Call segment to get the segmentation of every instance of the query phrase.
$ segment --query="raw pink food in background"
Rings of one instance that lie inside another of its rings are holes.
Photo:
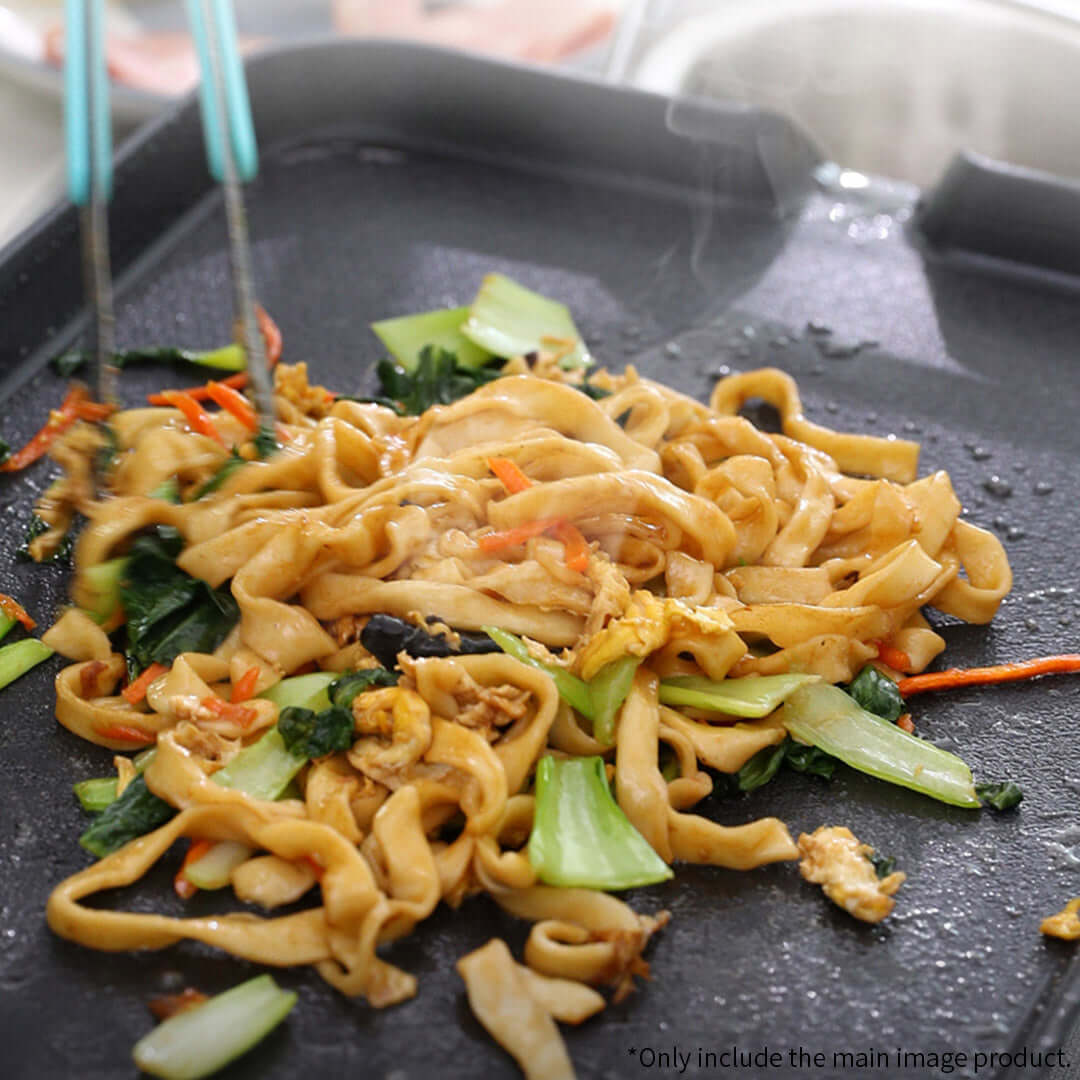
[[[616,16],[615,6],[602,0],[497,0],[491,3],[459,4],[432,11],[426,10],[422,0],[333,0],[334,26],[345,36],[406,39],[520,60],[552,62],[601,42],[611,32]],[[138,90],[163,95],[180,95],[198,84],[198,65],[189,34],[181,32],[107,35],[106,44],[108,73],[113,80]],[[58,67],[63,64],[64,36],[62,23],[50,27],[44,34],[46,61]],[[241,51],[247,53],[257,49],[266,39],[242,39]]]

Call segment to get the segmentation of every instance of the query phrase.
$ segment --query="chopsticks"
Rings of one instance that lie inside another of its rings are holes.
[[[65,90],[65,130],[68,191],[73,203],[79,207],[82,254],[85,289],[94,311],[91,385],[101,403],[115,403],[117,369],[112,362],[115,351],[113,304],[106,205],[112,191],[112,152],[111,123],[104,46],[104,0],[65,0],[67,39],[64,80]]]
[[[235,327],[246,356],[257,419],[255,446],[261,458],[275,451],[272,379],[256,317],[251,249],[241,184],[252,180],[258,172],[258,154],[246,82],[238,48],[235,18],[231,0],[187,0],[189,22],[201,69],[200,101],[207,162],[212,176],[223,186],[228,232]],[[114,323],[106,206],[112,190],[112,145],[104,40],[104,0],[65,0],[67,46],[65,64],[65,122],[69,197],[79,207],[86,294],[94,309],[94,387],[101,402],[115,404],[116,381]]]
[[[277,447],[273,424],[272,380],[267,367],[264,344],[256,321],[251,250],[241,183],[252,181],[258,172],[258,156],[247,86],[238,47],[235,17],[231,0],[187,0],[189,22],[201,68],[200,99],[205,147],[210,173],[223,185],[228,231],[235,320],[245,351],[258,422],[255,444],[260,456],[266,456]]]

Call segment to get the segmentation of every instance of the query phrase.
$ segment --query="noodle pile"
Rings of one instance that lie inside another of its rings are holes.
[[[708,769],[730,774],[786,734],[776,717],[746,722],[659,704],[658,680],[675,675],[740,676],[802,671],[845,683],[888,642],[921,671],[945,646],[920,612],[925,604],[969,622],[989,622],[1012,580],[997,538],[964,521],[947,473],[917,479],[917,444],[832,432],[804,420],[795,383],[776,369],[734,375],[718,382],[707,406],[634,372],[590,378],[607,396],[594,400],[544,357],[530,369],[522,359],[466,398],[407,418],[379,405],[339,399],[308,382],[304,365],[277,369],[280,453],[235,470],[216,493],[177,505],[148,494],[172,476],[189,497],[220,467],[229,452],[167,407],[121,411],[112,421],[119,448],[110,498],[93,502],[85,460],[65,445],[66,497],[89,521],[77,545],[74,601],[86,607],[86,569],[122,553],[135,536],[153,525],[172,525],[184,538],[178,566],[215,588],[230,581],[240,623],[214,655],[184,653],[134,707],[117,693],[125,665],[102,629],[73,609],[53,629],[49,642],[76,662],[57,677],[57,718],[77,735],[114,750],[132,749],[116,727],[157,742],[145,784],[180,812],[169,823],[61,883],[48,901],[48,924],[64,937],[101,950],[157,949],[188,938],[269,965],[311,964],[335,988],[382,1008],[414,995],[417,980],[380,957],[377,947],[409,933],[443,901],[454,907],[478,891],[532,924],[521,964],[497,941],[459,963],[474,1012],[531,1076],[573,1075],[554,1021],[579,1022],[605,1005],[592,986],[611,985],[619,997],[646,968],[641,952],[668,915],[637,913],[610,894],[540,885],[524,849],[534,816],[530,780],[543,754],[609,756],[619,805],[661,858],[744,870],[800,856],[784,824],[771,816],[726,828],[691,811],[714,787]],[[588,679],[609,661],[628,654],[644,658],[618,718],[613,756],[562,700],[548,674],[503,654],[400,660],[401,682],[356,697],[354,745],[308,765],[294,797],[269,802],[214,784],[210,777],[277,720],[277,706],[257,698],[247,725],[197,703],[229,693],[246,671],[258,667],[257,692],[310,665],[338,672],[376,665],[358,639],[366,618],[378,612],[465,632],[492,625],[526,637],[535,656]],[[273,910],[319,887],[319,905],[288,916],[181,918],[89,908],[85,898],[139,880],[179,837],[241,842],[253,855],[232,875],[236,895]],[[554,518],[572,522],[589,543],[585,570],[569,567],[564,540],[545,530],[493,552],[482,537]],[[783,434],[767,434],[737,414],[749,398],[763,398],[780,412]],[[510,494],[488,466],[494,456],[514,462],[532,485]],[[248,433],[225,412],[214,417],[226,443],[244,444]],[[659,770],[663,746],[679,763],[674,780]]]

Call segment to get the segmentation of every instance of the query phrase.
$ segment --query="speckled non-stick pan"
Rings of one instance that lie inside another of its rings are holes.
[[[818,169],[813,148],[779,119],[756,113],[669,108],[660,99],[409,46],[339,43],[261,58],[250,69],[263,164],[248,196],[259,295],[283,328],[287,360],[307,360],[317,380],[347,391],[371,386],[378,345],[365,326],[372,319],[470,299],[483,273],[496,268],[569,305],[603,363],[629,363],[694,395],[705,395],[718,372],[773,363],[797,376],[809,416],[830,426],[922,440],[922,471],[948,468],[971,520],[1003,536],[1015,571],[1015,589],[989,628],[939,619],[952,663],[994,662],[1074,649],[1080,627],[1080,305],[1072,279],[1010,264],[998,247],[993,266],[936,254],[913,224],[914,192]],[[581,1077],[838,1075],[964,1075],[1027,1075],[1037,1054],[1064,1078],[1060,1049],[1079,998],[1072,947],[1039,936],[1038,922],[1080,891],[1080,680],[1060,680],[915,699],[916,730],[966,757],[979,777],[1018,779],[1026,794],[1020,810],[998,816],[955,809],[841,768],[831,784],[790,772],[753,795],[709,800],[703,811],[726,824],[775,813],[797,833],[825,823],[846,824],[908,871],[894,915],[874,928],[853,922],[785,864],[748,873],[680,866],[674,881],[629,897],[640,910],[670,909],[673,918],[650,950],[653,979],[566,1038]],[[49,662],[0,695],[0,1075],[110,1080],[133,1075],[130,1047],[151,1025],[146,999],[187,984],[214,993],[255,973],[251,965],[190,945],[141,954],[105,955],[53,938],[42,915],[50,888],[89,861],[75,841],[86,823],[70,785],[110,770],[110,755],[71,736],[53,720],[52,678],[60,662]],[[516,1067],[471,1018],[453,961],[495,934],[520,949],[524,928],[483,898],[438,913],[388,954],[420,979],[416,999],[383,1012],[339,996],[308,969],[278,973],[301,997],[288,1022],[226,1074],[230,1077],[513,1077]],[[135,140],[120,164],[112,216],[119,343],[218,343],[229,334],[226,239],[219,197],[205,174],[196,113],[190,103]],[[78,335],[81,297],[75,216],[61,209],[9,248],[0,264],[1,433],[15,446],[30,436],[65,389],[45,361]],[[0,591],[16,593],[45,622],[64,597],[64,571],[15,560],[29,509],[51,466],[0,482]],[[171,893],[169,860],[148,883],[104,902],[172,913],[214,911],[221,898],[201,895],[184,905]],[[188,381],[169,371],[130,371],[122,383],[130,404],[157,385]]]

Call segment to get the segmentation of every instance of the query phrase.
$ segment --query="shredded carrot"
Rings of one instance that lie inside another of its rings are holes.
[[[0,594],[0,612],[22,624],[28,630],[33,630],[36,626],[36,622],[16,600],[7,594]]]
[[[189,987],[177,994],[164,995],[151,999],[148,1003],[149,1011],[159,1020],[164,1020],[202,1004],[209,1000],[207,995],[193,988]]]
[[[263,337],[268,367],[273,368],[279,361],[282,355],[283,341],[280,329],[261,305],[255,304],[255,311],[257,322]],[[242,390],[248,385],[249,375],[245,370],[217,381],[221,384],[236,390]],[[182,389],[182,391],[198,401],[210,400],[210,396],[205,385]],[[147,396],[151,405],[161,406],[171,404],[164,396],[168,391]]]
[[[115,406],[89,400],[77,403],[76,408],[76,413],[79,419],[95,423],[107,419],[115,410]]]
[[[565,545],[565,562],[568,568],[577,572],[582,573],[588,569],[590,550],[586,539],[577,527],[571,523],[563,522],[554,529],[554,535]]]
[[[164,1020],[202,1004],[209,1000],[207,995],[189,986],[179,993],[155,997],[148,1002],[148,1007],[151,1013],[159,1020]]]
[[[122,696],[130,705],[135,705],[144,700],[150,684],[169,670],[168,666],[155,662],[149,666],[132,682],[121,691]]]
[[[240,372],[218,381],[219,384],[237,390],[243,389],[249,383],[247,372]],[[197,401],[210,401],[210,395],[205,384],[186,388],[180,391]],[[171,402],[164,396],[171,391],[165,391],[148,395],[149,404],[157,406],[168,406]]]
[[[566,523],[564,518],[557,517],[537,520],[505,530],[484,535],[479,538],[478,542],[481,549],[489,554],[504,548],[521,544],[529,539]]]
[[[45,424],[26,445],[14,453],[0,466],[0,470],[10,472],[21,470],[39,459],[46,453],[57,437],[74,424],[80,418],[80,410],[90,403],[90,397],[86,387],[76,383],[69,389],[59,409],[51,411]]]
[[[245,671],[239,680],[232,687],[230,703],[237,704],[248,700],[254,695],[254,689],[260,674],[259,666],[253,666]]]
[[[500,481],[509,494],[515,494],[533,487],[532,482],[514,461],[504,457],[492,457],[487,459],[487,464],[491,471]]]
[[[1025,661],[978,668],[960,669],[956,668],[913,676],[900,680],[898,685],[901,695],[906,697],[917,693],[962,687],[1025,680],[1043,675],[1080,673],[1080,654],[1064,654]]]
[[[909,656],[904,652],[883,641],[875,641],[878,652],[877,658],[889,667],[901,672],[910,672],[912,665]]]
[[[255,411],[245,397],[238,391],[219,382],[210,381],[205,385],[209,396],[215,403],[238,419],[248,430],[255,431],[259,425]]]
[[[227,702],[217,697],[208,697],[201,700],[202,705],[223,719],[234,721],[244,728],[249,727],[257,717],[258,713],[255,709],[244,705]]]
[[[174,891],[183,899],[188,899],[198,891],[198,887],[188,880],[185,874],[186,868],[209,852],[213,846],[213,841],[201,839],[199,840],[192,840],[181,866],[174,879]]]
[[[268,366],[272,368],[277,364],[281,357],[283,349],[283,338],[280,330],[272,318],[261,305],[255,304],[255,310],[256,318],[259,329],[263,337]]]
[[[225,441],[215,426],[210,416],[194,398],[182,391],[164,391],[161,395],[168,404],[178,409],[194,431],[214,439],[220,444],[225,445]]]
[[[156,736],[152,734],[133,727],[117,724],[111,724],[95,728],[96,733],[103,738],[131,743],[133,745],[150,745],[156,743]]]
[[[914,724],[910,713],[904,713],[897,718],[896,723],[899,728],[910,734],[914,734]]]

